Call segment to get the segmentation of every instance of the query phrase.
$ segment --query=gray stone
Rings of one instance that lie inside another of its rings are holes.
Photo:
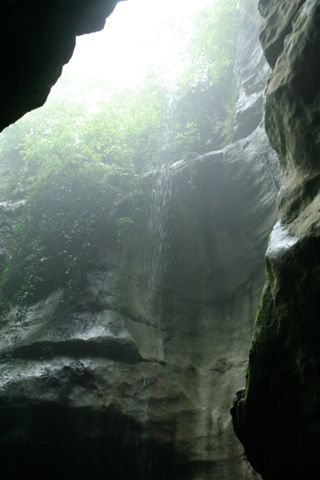
[[[236,67],[239,89],[235,127],[236,141],[223,150],[208,153],[188,163],[178,162],[165,172],[155,173],[143,179],[144,194],[137,195],[136,203],[140,207],[130,213],[133,223],[122,244],[102,245],[91,260],[85,287],[67,309],[67,290],[54,291],[47,299],[28,307],[14,306],[4,319],[0,334],[0,447],[10,474],[22,475],[32,465],[34,478],[62,478],[82,478],[142,479],[247,480],[255,478],[232,431],[229,407],[235,390],[242,386],[253,323],[263,284],[264,256],[267,238],[275,219],[275,204],[279,182],[276,156],[269,144],[262,123],[262,102],[267,68],[258,45],[258,14],[254,12],[252,1],[242,0],[240,4],[241,19],[249,15],[251,28],[244,28],[238,42],[239,56]],[[48,471],[52,457],[56,461]],[[118,204],[113,215],[122,208]]]
[[[281,189],[278,221],[272,233],[266,259],[266,284],[262,301],[259,311],[250,355],[246,403],[246,421],[241,436],[251,463],[267,480],[311,478],[318,469],[320,450],[320,398],[318,384],[320,367],[319,340],[319,285],[320,208],[319,181],[319,127],[320,71],[319,67],[320,35],[319,25],[320,11],[319,1],[295,1],[260,1],[265,21],[262,39],[266,54],[274,68],[268,83],[266,107],[266,128],[271,142],[278,153],[282,170],[283,185]]]

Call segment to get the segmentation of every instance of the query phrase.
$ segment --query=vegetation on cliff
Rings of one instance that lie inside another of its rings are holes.
[[[13,168],[3,197],[26,198],[26,205],[15,230],[12,249],[0,281],[2,302],[5,307],[9,302],[28,303],[41,298],[57,287],[80,283],[91,255],[101,240],[117,230],[117,222],[111,219],[111,212],[115,204],[120,203],[136,186],[140,175],[153,169],[162,167],[180,159],[187,160],[205,152],[223,147],[230,137],[230,120],[233,110],[233,79],[232,70],[235,50],[237,17],[235,0],[219,0],[199,13],[193,24],[193,32],[183,68],[173,83],[157,69],[151,69],[139,86],[118,90],[107,98],[90,106],[62,98],[52,98],[46,107],[29,115],[5,132],[0,142],[0,158],[10,161]]]

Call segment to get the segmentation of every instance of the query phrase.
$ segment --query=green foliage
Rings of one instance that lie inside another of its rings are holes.
[[[152,165],[157,165],[160,161],[163,132],[166,119],[166,89],[162,79],[151,73],[144,83],[134,90],[124,91],[114,96],[111,100],[100,107],[98,112],[94,113],[86,123],[82,126],[80,138],[80,146],[83,150],[87,158],[90,158],[115,165],[130,165],[137,174],[143,172]]]
[[[12,250],[0,282],[0,302],[29,303],[43,297],[58,287],[78,288],[83,280],[89,263],[102,238],[109,238],[115,227],[110,218],[115,205],[136,187],[139,175],[180,159],[190,160],[200,154],[221,147],[230,136],[234,104],[232,68],[234,59],[236,28],[236,0],[217,0],[214,5],[201,13],[194,23],[194,34],[188,54],[186,68],[176,84],[169,87],[159,72],[151,71],[143,83],[134,90],[119,91],[94,108],[60,100],[49,100],[46,107],[30,114],[5,132],[0,142],[0,158],[11,163],[13,170],[8,187],[11,196],[27,198],[25,210],[15,231]],[[133,220],[125,214],[116,221],[115,236],[121,249],[134,230]]]
[[[91,257],[104,236],[108,234],[110,204],[114,201],[115,194],[119,194],[118,184],[119,179],[117,174],[111,173],[109,168],[103,164],[91,165],[82,165],[71,163],[47,170],[38,181],[29,195],[23,217],[16,230],[13,250],[2,278],[2,296],[20,302],[33,301],[62,286],[81,281]]]
[[[15,167],[8,188],[7,194],[17,196],[26,194],[33,186],[37,180],[48,168],[59,168],[62,163],[66,163],[79,156],[78,140],[79,124],[83,122],[86,117],[83,108],[77,105],[58,101],[53,102],[49,101],[45,108],[38,110],[27,115],[16,124],[5,130],[0,142],[0,158],[7,159],[11,155],[15,154]]]
[[[237,0],[217,0],[213,4],[200,12],[194,23],[194,33],[191,40],[185,70],[179,82],[178,105],[177,113],[180,132],[180,137],[187,137],[189,141],[180,145],[181,157],[188,158],[191,152],[199,154],[223,147],[231,140],[232,132],[232,126],[235,104],[235,86],[233,80],[233,69],[236,47],[237,25],[238,25],[236,5]]]
[[[213,5],[202,10],[196,19],[195,24],[195,31],[190,48],[189,67],[187,70],[188,80],[188,84],[208,82],[212,85],[220,81],[225,75],[233,64],[234,59],[237,29],[237,14],[236,10],[237,0],[216,0]]]

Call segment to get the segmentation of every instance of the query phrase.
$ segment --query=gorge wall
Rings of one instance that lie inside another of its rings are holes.
[[[229,405],[235,391],[242,386],[253,324],[263,285],[264,257],[268,237],[275,220],[275,205],[279,187],[277,158],[266,137],[263,121],[264,88],[269,70],[258,42],[259,17],[254,0],[242,0],[239,7],[240,25],[235,73],[238,89],[233,142],[223,150],[211,152],[188,163],[178,162],[165,171],[152,173],[141,180],[141,189],[123,205],[115,205],[113,214],[115,219],[129,208],[131,223],[111,231],[107,242],[103,242],[90,260],[84,288],[67,309],[68,290],[61,288],[32,306],[14,305],[1,321],[0,340],[0,438],[2,471],[12,475],[32,474],[33,478],[94,478],[133,479],[251,480],[254,476],[232,431]],[[24,204],[9,198],[0,204],[1,261],[8,255],[12,228],[18,221]],[[6,117],[10,121],[28,107],[24,105]],[[8,166],[2,165],[3,177]]]
[[[320,77],[319,62],[320,36],[319,28],[320,10],[319,2],[312,0],[283,1],[260,0],[260,9],[264,22],[261,39],[268,60],[273,70],[268,83],[266,107],[266,128],[272,144],[279,154],[283,178],[279,210],[279,219],[273,231],[267,253],[267,281],[264,295],[259,311],[250,357],[246,404],[246,424],[241,434],[250,461],[265,479],[288,478],[292,479],[311,478],[318,469],[320,424],[320,404],[319,383],[320,361],[319,338],[319,210],[319,121]]]

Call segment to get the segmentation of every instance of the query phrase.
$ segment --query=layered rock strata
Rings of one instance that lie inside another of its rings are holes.
[[[130,202],[130,223],[122,236],[116,230],[112,240],[102,245],[90,262],[86,284],[70,307],[65,289],[52,292],[47,298],[31,306],[15,305],[3,319],[0,334],[0,441],[3,471],[11,475],[33,474],[33,478],[79,477],[123,479],[134,479],[250,480],[254,477],[232,432],[229,405],[233,393],[242,383],[253,322],[262,287],[266,241],[275,219],[275,201],[278,191],[277,159],[268,142],[263,125],[263,103],[265,79],[268,70],[258,43],[258,16],[251,1],[244,0],[239,4],[243,27],[239,42],[236,69],[239,91],[234,133],[235,142],[223,150],[209,153],[187,164],[179,162],[163,173],[150,174],[143,179],[143,194],[137,192]],[[1,248],[7,252],[11,226],[16,222],[17,205],[8,202],[1,205],[5,231]],[[122,216],[120,206],[113,215]]]
[[[30,468],[38,479],[55,458],[56,467],[74,475],[80,470],[101,479],[104,471],[112,478],[140,478],[144,478],[247,479],[252,477],[233,435],[228,412],[230,399],[241,381],[246,365],[246,355],[254,317],[262,286],[263,255],[267,233],[273,224],[276,189],[265,161],[270,155],[270,147],[260,127],[248,138],[240,140],[226,149],[198,158],[188,166],[179,163],[163,176],[146,177],[145,191],[150,188],[149,203],[144,196],[135,203],[137,210],[131,212],[134,222],[127,231],[125,243],[103,246],[92,261],[86,285],[70,311],[65,312],[63,306],[66,298],[63,290],[54,292],[45,300],[30,307],[15,306],[2,322],[0,352],[1,387],[0,392],[1,450],[16,474]],[[12,457],[20,459],[12,466]]]

